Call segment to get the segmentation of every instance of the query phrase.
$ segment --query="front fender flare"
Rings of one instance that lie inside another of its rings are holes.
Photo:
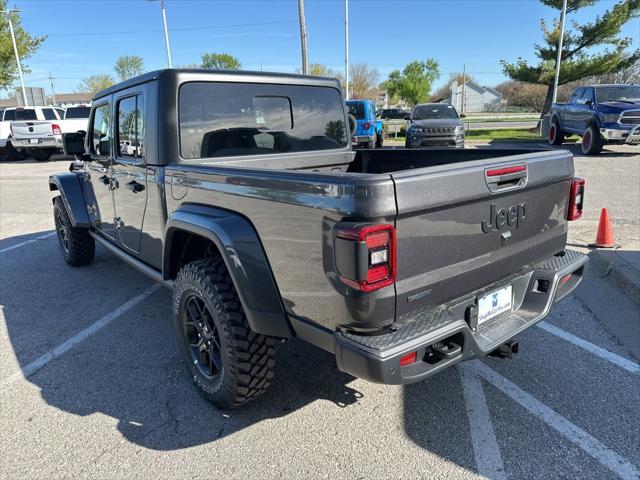
[[[51,175],[49,178],[49,187],[50,191],[59,190],[62,200],[69,215],[72,225],[77,228],[90,228],[91,222],[87,210],[84,198],[81,180],[77,173],[70,172]]]
[[[286,315],[278,289],[265,253],[256,231],[246,218],[233,212],[217,208],[192,205],[186,205],[172,213],[166,224],[163,251],[163,280],[171,280],[171,254],[174,237],[177,232],[187,232],[206,238],[215,244],[225,263],[236,288],[252,331],[261,334],[285,338],[294,337],[294,332]]]

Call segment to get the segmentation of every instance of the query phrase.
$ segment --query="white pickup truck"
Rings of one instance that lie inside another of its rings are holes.
[[[52,155],[62,151],[62,133],[86,130],[90,108],[85,106],[78,106],[65,109],[54,107],[37,107],[18,109],[14,109],[14,114],[4,115],[3,128],[8,129],[8,133],[2,132],[2,138],[6,138],[5,153],[8,160],[16,160],[30,156],[39,161],[48,161]]]

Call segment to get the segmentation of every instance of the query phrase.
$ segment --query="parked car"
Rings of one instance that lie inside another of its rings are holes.
[[[407,120],[411,113],[401,109],[395,108],[390,109],[385,109],[381,110],[378,116],[383,120]]]
[[[437,147],[447,147],[464,148],[464,144],[465,134],[464,125],[458,113],[454,107],[450,105],[439,103],[418,104],[412,112],[405,143],[405,148],[413,148],[422,146]]]
[[[348,118],[338,80],[293,75],[172,69],[148,73],[106,89],[95,96],[88,131],[64,134],[65,152],[78,156],[68,172],[50,176],[55,225],[63,258],[72,266],[88,265],[94,258],[95,242],[173,291],[173,320],[179,348],[190,377],[205,397],[221,408],[237,407],[265,393],[274,376],[276,342],[296,337],[334,354],[339,369],[357,377],[388,384],[415,383],[462,361],[491,353],[546,316],[555,303],[580,283],[587,256],[566,248],[568,222],[581,216],[585,181],[574,178],[573,156],[567,150],[364,150],[352,151],[347,130]],[[121,139],[145,146],[131,153],[120,148]]]
[[[53,148],[62,149],[61,130],[59,124],[65,111],[61,108],[50,106],[44,107],[38,106],[36,107],[13,107],[5,109],[0,126],[0,149],[4,148],[5,156],[8,160],[17,160],[25,158],[33,150],[37,150],[36,155],[43,149]],[[54,129],[51,122],[55,123],[59,128]]]
[[[86,131],[90,110],[90,106],[75,106],[64,109],[51,107],[33,107],[37,118],[46,120],[11,121],[11,131],[12,143],[18,151],[23,151],[37,161],[48,161],[52,155],[62,152],[62,134],[66,132]]]
[[[375,105],[372,101],[366,100],[348,100],[346,103],[349,114],[355,118],[356,122],[355,130],[352,134],[352,143],[357,146],[363,148],[378,148],[383,145],[384,135],[382,122],[376,119],[375,110]]]
[[[572,94],[568,103],[556,103],[552,105],[550,113],[549,143],[553,145],[561,145],[568,134],[576,134],[582,136],[581,147],[583,153],[589,155],[601,153],[604,144],[631,144],[640,145],[640,85],[626,84],[616,84],[579,87]]]

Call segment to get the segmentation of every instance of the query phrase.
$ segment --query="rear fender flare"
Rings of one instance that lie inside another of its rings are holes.
[[[196,234],[213,242],[223,258],[236,288],[252,331],[261,334],[285,338],[293,337],[294,333],[285,312],[280,294],[265,253],[257,233],[250,222],[244,216],[222,209],[193,205],[187,205],[173,212],[167,222],[165,229],[165,239],[163,247],[163,280],[172,280],[174,275],[171,269],[171,255],[175,233],[182,232]]]
[[[73,226],[77,228],[90,228],[91,222],[86,207],[81,180],[77,173],[64,173],[56,174],[49,177],[49,187],[50,191],[59,191],[63,202],[68,213]]]

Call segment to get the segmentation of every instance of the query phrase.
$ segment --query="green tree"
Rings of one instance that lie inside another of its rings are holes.
[[[383,88],[385,88],[391,97],[399,97],[408,103],[412,106],[427,100],[429,96],[433,82],[439,77],[439,69],[437,61],[433,59],[428,59],[425,61],[414,61],[405,66],[402,71],[396,70],[391,72],[388,79],[383,84]]]
[[[236,70],[240,69],[242,65],[238,58],[226,53],[207,53],[202,56],[202,68],[210,70]]]
[[[18,77],[18,71],[14,53],[13,46],[10,35],[9,23],[6,14],[0,14],[0,89],[6,89],[11,87]],[[24,65],[24,60],[35,53],[45,39],[45,37],[34,37],[28,34],[23,28],[18,13],[10,13],[14,29],[18,51],[21,60],[21,64],[23,71],[28,72],[28,68]],[[7,4],[7,0],[0,0],[0,10],[8,10]]]
[[[621,27],[631,19],[638,17],[640,10],[640,0],[622,0],[591,22],[580,24],[576,21],[568,22],[564,37],[559,80],[560,85],[589,77],[620,71],[634,64],[640,57],[640,50],[630,53],[625,50],[632,44],[632,39],[619,37]],[[523,82],[546,85],[547,89],[542,115],[546,114],[549,110],[552,98],[558,42],[560,35],[559,15],[551,27],[543,18],[541,22],[544,44],[535,46],[536,55],[539,60],[537,65],[529,65],[527,61],[521,58],[513,63],[502,60],[504,73],[512,79]],[[595,5],[596,0],[568,0],[567,17],[579,10]],[[543,4],[561,12],[563,0],[540,0]]]
[[[98,75],[92,75],[82,80],[77,89],[80,92],[84,92],[89,93],[93,95],[97,94],[98,92],[111,86],[116,82],[113,77],[109,75],[103,74],[105,75]]]
[[[123,81],[142,74],[144,70],[144,65],[142,57],[138,56],[119,56],[115,64],[114,69],[121,81]]]
[[[311,63],[309,66],[309,75],[313,76],[341,78],[340,74],[325,65],[318,63]],[[295,73],[302,74],[302,68],[298,68]]]

